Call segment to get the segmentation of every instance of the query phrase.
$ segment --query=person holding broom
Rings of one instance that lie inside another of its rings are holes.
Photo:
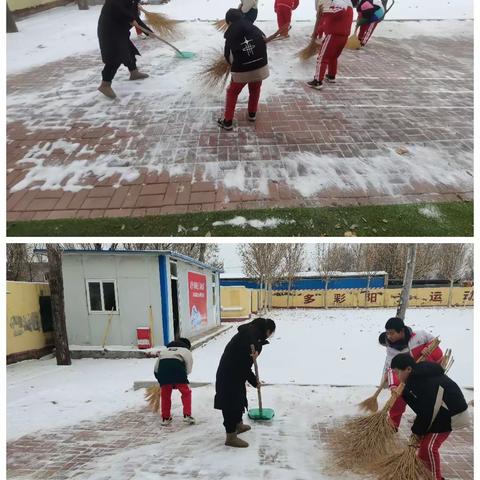
[[[299,0],[275,0],[274,6],[274,10],[277,16],[278,29],[283,32],[282,36],[285,38],[289,37],[288,31],[290,30],[290,26],[292,17],[292,13],[299,5]]]
[[[387,354],[384,369],[384,378],[386,378],[391,388],[395,388],[401,383],[392,369],[391,364],[393,358],[400,353],[407,353],[416,361],[421,357],[435,337],[431,334],[422,330],[414,331],[409,327],[405,326],[404,321],[398,317],[393,317],[388,320],[385,325]],[[406,408],[406,404],[402,397],[399,397],[389,412],[389,420],[392,426],[398,429],[400,425],[403,414]],[[440,363],[443,357],[443,353],[439,346],[425,359],[428,361]]]
[[[273,320],[259,317],[247,324],[238,327],[238,332],[228,343],[220,360],[216,375],[214,408],[222,411],[226,436],[225,446],[243,448],[248,447],[248,443],[236,436],[251,429],[249,425],[244,424],[242,419],[244,411],[248,408],[248,404],[246,392],[246,381],[256,388],[258,380],[252,370],[253,361],[261,352],[263,346],[270,343],[266,340],[274,334],[276,326]],[[254,348],[254,353],[252,353],[252,344]]]
[[[352,0],[358,14],[357,21],[358,39],[362,47],[366,46],[374,31],[380,22],[384,19],[387,8],[387,0]]]
[[[417,363],[413,357],[407,353],[395,355],[392,360],[391,367],[405,387],[402,394],[402,398],[417,415],[410,431],[418,438],[418,456],[432,473],[434,480],[442,480],[439,450],[442,444],[446,441],[453,429],[462,428],[470,424],[468,412],[468,406],[461,390],[458,385],[445,374],[444,370],[438,363],[426,361]]]
[[[171,342],[167,345],[167,350],[158,352],[158,357],[154,369],[154,374],[160,385],[162,425],[168,425],[172,422],[171,411],[171,395],[173,390],[176,389],[180,391],[183,407],[183,422],[190,424],[194,424],[195,420],[192,416],[192,404],[191,400],[192,394],[191,390],[188,384],[188,375],[191,373],[193,365],[193,358],[191,352],[191,344],[189,340],[185,338],[180,338],[179,340]]]
[[[264,33],[243,16],[239,9],[229,9],[226,13],[225,20],[228,26],[224,36],[225,40],[224,57],[231,66],[231,82],[227,89],[224,118],[217,121],[217,125],[225,130],[233,130],[233,119],[238,96],[248,83],[249,94],[248,111],[248,121],[255,122],[262,83],[269,75],[266,39]]]
[[[139,80],[147,78],[149,75],[138,71],[136,63],[136,55],[141,55],[130,39],[130,30],[133,26],[146,25],[139,19],[138,0],[105,0],[99,19],[97,32],[101,51],[102,60],[105,65],[102,72],[102,81],[98,89],[102,93],[111,99],[116,98],[116,95],[111,86],[111,84],[120,65],[123,64],[127,67],[130,73],[130,80]]]
[[[310,87],[319,90],[323,88],[323,82],[325,78],[331,83],[335,83],[336,79],[338,60],[347,42],[350,32],[353,19],[353,12],[352,5],[350,0],[328,0],[325,5],[321,17],[319,21],[322,28],[322,32],[325,36],[318,54],[317,63],[314,79],[306,84]]]

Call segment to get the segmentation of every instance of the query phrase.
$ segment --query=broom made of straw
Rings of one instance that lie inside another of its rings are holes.
[[[178,32],[178,20],[173,20],[162,14],[147,11],[143,7],[139,5],[139,9],[145,14],[146,22],[148,24],[152,27],[152,29],[158,33],[163,36],[172,38],[176,36]]]
[[[365,411],[374,412],[378,411],[378,397],[382,391],[387,385],[387,381],[385,379],[374,393],[374,395],[361,402],[359,405],[360,410]],[[430,343],[426,350],[422,355],[417,361],[417,363],[423,361],[431,355],[435,349],[439,346],[440,342],[439,338],[437,337]]]
[[[150,387],[146,388],[145,397],[145,398],[148,403],[150,408],[154,413],[158,413],[160,406],[160,395],[161,389],[159,385],[157,385]]]
[[[222,20],[217,20],[214,24],[215,28],[219,31],[224,32],[227,30],[228,26],[228,25],[224,19],[220,19]]]
[[[319,49],[319,45],[316,43],[316,39],[311,39],[308,45],[298,52],[296,55],[301,61],[307,61],[312,57],[317,54]]]
[[[417,435],[412,435],[406,448],[399,454],[396,453],[390,454],[384,459],[372,466],[372,471],[382,480],[434,480],[432,473],[428,470],[423,462],[417,455],[418,441]]]
[[[451,368],[454,362],[454,359],[452,355],[452,351],[451,349],[447,349],[442,359],[441,364],[442,367],[445,371],[445,373],[449,373],[448,372]]]
[[[205,86],[209,88],[213,88],[224,87],[228,79],[230,71],[230,65],[226,61],[223,54],[215,54],[212,58],[211,62],[200,72],[200,78],[202,82]]]
[[[368,466],[389,453],[396,447],[396,429],[392,426],[388,420],[388,413],[398,398],[403,393],[404,384],[400,384],[393,392],[390,398],[381,411],[366,417],[356,418],[347,421],[343,426],[334,432],[329,442],[329,446],[334,456],[333,465],[340,470],[351,470],[358,473],[365,472]]]

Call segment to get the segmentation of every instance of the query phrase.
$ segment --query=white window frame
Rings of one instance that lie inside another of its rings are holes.
[[[119,315],[120,313],[119,309],[117,283],[115,279],[96,279],[90,278],[85,280],[86,284],[87,306],[89,314],[93,314],[104,315],[106,314]],[[95,310],[91,310],[90,294],[89,287],[89,283],[100,283],[101,285],[100,289],[102,309],[104,309],[103,283],[113,283],[114,285],[115,300],[117,311],[109,311],[105,310],[99,311]]]

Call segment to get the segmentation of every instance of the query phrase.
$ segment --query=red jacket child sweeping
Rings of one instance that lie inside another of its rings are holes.
[[[388,320],[385,326],[387,340],[386,341],[387,355],[383,374],[387,375],[388,383],[390,388],[396,388],[400,383],[399,379],[391,368],[391,362],[396,355],[403,353],[409,353],[416,362],[420,358],[425,350],[435,338],[432,334],[421,330],[415,332],[404,324],[403,320],[397,317],[393,317]],[[391,424],[397,428],[399,427],[402,416],[406,408],[406,403],[402,397],[399,397],[389,412]],[[424,359],[431,362],[439,363],[443,357],[443,351],[438,347]]]
[[[283,36],[288,37],[288,30],[289,30],[292,17],[292,11],[296,9],[299,4],[299,0],[275,0],[274,10],[277,15],[277,21],[279,30],[283,30]]]
[[[330,0],[326,2],[320,21],[321,27],[325,36],[317,58],[317,63],[314,80],[307,83],[311,88],[322,89],[324,77],[328,81],[334,83],[336,76],[338,59],[342,52],[347,42],[350,32],[353,19],[353,10],[350,0]]]

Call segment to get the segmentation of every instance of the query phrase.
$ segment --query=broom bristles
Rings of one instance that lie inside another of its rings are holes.
[[[209,88],[213,88],[224,87],[228,79],[230,71],[230,66],[222,55],[221,56],[215,55],[212,60],[200,73],[200,77],[205,86]]]
[[[361,411],[370,412],[374,413],[378,411],[378,401],[376,396],[373,396],[361,402],[358,406]]]
[[[158,385],[146,388],[145,397],[145,398],[149,405],[149,407],[154,413],[158,413],[159,412],[160,404],[160,393],[161,389],[159,385]]]
[[[302,61],[307,61],[318,53],[319,47],[319,45],[314,41],[316,40],[311,40],[309,44],[297,53],[297,57]]]
[[[224,32],[227,30],[228,26],[228,25],[225,20],[221,19],[222,20],[217,20],[214,24],[215,28],[219,31]]]
[[[178,34],[178,20],[173,20],[162,14],[158,13],[150,12],[143,10],[146,18],[146,22],[149,24],[151,28],[161,36],[173,38]]]
[[[375,473],[382,480],[434,480],[432,473],[428,470],[422,460],[417,455],[416,446],[409,444],[401,454],[390,454],[385,458],[377,462],[371,467],[371,471]]]

